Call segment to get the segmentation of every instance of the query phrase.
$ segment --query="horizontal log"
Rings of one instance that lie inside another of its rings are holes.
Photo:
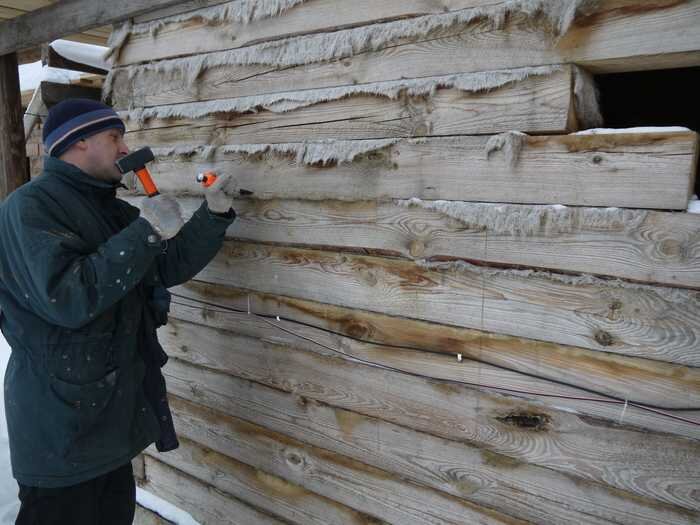
[[[282,91],[336,86],[416,77],[562,63],[577,63],[596,73],[605,73],[696,66],[700,64],[700,38],[694,30],[700,19],[700,1],[656,0],[653,6],[640,6],[638,1],[612,1],[601,2],[600,12],[579,19],[563,38],[557,40],[547,36],[541,28],[533,29],[531,18],[516,14],[503,29],[495,29],[489,20],[478,21],[466,26],[456,25],[421,38],[387,43],[378,50],[326,62],[290,67],[278,67],[262,64],[221,67],[205,70],[194,86],[189,79],[187,66],[175,66],[164,75],[152,67],[133,75],[124,68],[115,71],[115,101],[119,107],[160,105],[196,100],[207,100]],[[223,26],[199,42],[209,42],[209,48],[218,48]],[[343,23],[334,17],[328,17],[332,24]],[[203,43],[198,49],[205,49],[208,45]]]
[[[255,508],[263,509],[286,523],[298,523],[302,525],[344,524],[353,525],[374,525],[376,520],[337,502],[314,493],[300,486],[236,460],[211,449],[212,438],[203,438],[188,426],[192,418],[183,413],[177,408],[183,401],[171,397],[172,408],[175,415],[180,443],[180,448],[163,455],[157,454],[153,447],[147,451],[148,458],[152,463],[155,459],[194,478],[212,490],[220,491]],[[225,425],[218,422],[203,430],[215,429],[222,440],[228,441]],[[203,448],[184,435],[192,439],[196,438],[209,449]],[[248,444],[241,440],[243,449],[248,449]],[[212,506],[214,510],[222,511],[221,506]],[[214,423],[211,417],[209,422]]]
[[[559,133],[578,129],[578,122],[574,116],[573,69],[567,66],[562,70],[545,76],[534,76],[490,91],[470,93],[455,89],[438,89],[433,96],[420,98],[405,96],[394,99],[371,95],[360,95],[319,103],[284,113],[266,112],[227,114],[221,116],[201,116],[195,119],[185,118],[150,119],[143,122],[136,120],[127,120],[128,144],[148,144],[158,146],[240,144],[300,142],[325,139],[364,139],[497,133],[515,129],[532,133]]]
[[[227,233],[227,237],[249,241],[348,251],[366,251],[417,260],[457,258],[498,264],[584,273],[588,272],[637,281],[700,289],[700,240],[697,235],[700,225],[700,215],[686,213],[644,212],[627,214],[640,219],[638,223],[623,224],[619,221],[596,225],[574,220],[559,231],[534,223],[534,231],[519,233],[518,224],[527,229],[533,216],[557,216],[553,208],[543,214],[537,207],[515,205],[501,208],[518,214],[509,225],[505,219],[499,228],[498,220],[479,222],[479,211],[484,210],[500,211],[498,207],[464,204],[462,209],[473,214],[474,222],[456,220],[446,213],[415,206],[407,207],[391,202],[366,201],[351,203],[333,201],[313,202],[293,200],[269,200],[237,199],[234,204],[238,217]],[[201,204],[200,198],[181,198],[180,202],[185,217],[189,217]],[[604,215],[604,210],[575,208],[569,211],[573,217]],[[158,180],[165,180],[161,171],[156,184],[165,192]],[[138,203],[140,198],[126,197],[129,202]],[[428,206],[436,204],[427,200],[422,205]]]
[[[331,354],[325,347],[340,349],[348,355],[411,372],[458,381],[503,387],[560,396],[599,398],[606,395],[647,404],[681,408],[700,406],[700,371],[694,368],[529,340],[366,312],[274,295],[265,295],[193,282],[177,289],[171,313],[174,318],[285,344],[324,354]],[[252,312],[273,317],[280,316],[291,321],[282,324],[306,339],[287,333],[246,312],[248,305]],[[621,407],[591,404],[589,415],[617,420]],[[546,396],[530,397],[557,404],[562,400],[546,400]],[[652,418],[634,420],[639,425],[658,419]],[[465,360],[457,365],[454,361],[459,353]],[[242,313],[221,310],[221,308],[239,309]]]
[[[374,524],[378,518],[381,522],[415,524],[458,524],[468,522],[488,524],[525,524],[521,520],[509,517],[437,491],[408,482],[377,468],[302,442],[237,418],[221,415],[215,416],[217,437],[210,436],[204,427],[196,428],[197,415],[176,420],[181,432],[191,441],[184,440],[178,453],[168,456],[166,460],[187,469],[223,487],[226,482],[214,473],[219,472],[232,479],[236,475],[229,468],[228,456],[266,473],[341,503],[357,510],[351,520],[340,523]],[[304,507],[304,496],[300,494],[296,503],[301,511]],[[192,440],[197,440],[215,452],[200,449]],[[293,522],[309,524],[300,517]],[[272,486],[277,480],[273,478],[268,480]],[[283,482],[277,482],[277,488],[284,487]]]
[[[286,522],[277,519],[267,513],[262,512],[184,473],[149,455],[145,455],[145,460],[148,476],[143,488],[162,498],[187,512],[199,523],[203,525],[282,525]],[[165,460],[171,453],[158,457]]]
[[[262,144],[249,147],[262,152],[254,154],[227,150],[223,147],[208,149],[183,146],[180,153],[162,149],[151,169],[155,181],[163,191],[198,194],[204,192],[192,174],[208,170],[231,174],[237,187],[253,191],[256,199],[285,199],[367,201],[417,198],[421,199],[617,207],[685,210],[692,192],[697,168],[698,134],[693,132],[630,133],[593,135],[533,136],[464,136],[392,141],[339,141],[325,145],[328,161],[325,165],[295,158],[294,150],[303,151],[304,143],[275,146]],[[524,217],[522,227],[510,226],[523,236],[537,235],[537,224],[528,224]],[[368,153],[356,155],[351,162],[343,162],[343,148],[354,147]],[[520,149],[519,153],[505,154],[492,146],[498,140]],[[558,233],[556,225],[546,223],[540,227],[546,233]],[[132,184],[132,190],[143,191],[140,185]],[[135,135],[127,138],[136,146]],[[467,208],[465,215],[475,214]],[[664,268],[672,261],[664,260]]]
[[[161,11],[163,17],[154,17],[159,13],[153,13],[140,17],[142,23],[135,25],[119,57],[118,65],[122,66],[140,62],[148,62],[167,58],[239,48],[262,42],[324,31],[344,29],[380,21],[387,21],[434,14],[442,14],[448,11],[494,5],[494,0],[386,0],[379,2],[372,0],[356,0],[352,5],[336,0],[315,0],[302,3],[279,16],[252,21],[247,23],[231,20],[219,24],[194,17],[183,21],[172,21],[167,18],[168,13],[173,14],[180,6]],[[153,37],[149,21],[162,25]],[[198,11],[189,6],[193,15]],[[217,5],[224,2],[209,2]]]
[[[594,483],[572,478],[551,470],[521,463],[514,469],[514,459],[465,444],[454,442],[296,396],[240,379],[177,363],[173,388],[186,398],[170,397],[179,432],[221,451],[226,441],[224,430],[213,435],[203,435],[202,429],[226,427],[230,423],[222,414],[226,414],[249,421],[293,438],[396,474],[404,479],[431,487],[533,523],[599,523],[611,521],[624,524],[686,523],[692,515],[673,507],[649,500],[645,503],[638,497]],[[198,389],[188,388],[182,381],[182,376]],[[208,374],[213,374],[213,385],[208,384]],[[195,399],[197,405],[184,399]]]
[[[700,304],[696,293],[685,290],[610,282],[588,277],[577,278],[552,274],[481,268],[460,263],[441,263],[428,269],[407,261],[288,248],[229,242],[197,278],[202,281],[398,316],[497,333],[692,366],[700,365],[696,349],[700,324]]]
[[[254,390],[229,375],[253,381],[309,399],[360,414],[505,456],[492,468],[484,467],[483,472],[491,480],[480,487],[487,492],[481,495],[457,485],[462,498],[489,498],[500,503],[510,490],[523,491],[523,498],[545,497],[559,478],[557,474],[535,476],[538,484],[527,490],[524,485],[533,479],[525,468],[523,479],[502,469],[517,460],[522,468],[528,464],[684,507],[697,510],[700,504],[693,492],[698,442],[668,435],[609,424],[600,419],[583,417],[516,398],[497,395],[458,385],[391,372],[269,341],[264,342],[177,321],[162,333],[166,347],[173,357],[165,369],[170,392],[224,411],[234,410],[253,413],[272,412],[272,416],[254,416],[260,425],[273,425],[286,433],[298,433],[297,424],[308,429],[298,437],[317,433],[315,426],[324,424],[323,419],[309,428],[304,422],[304,405],[284,416],[290,405],[262,389]],[[571,492],[573,509],[584,512],[586,500],[596,493],[595,487],[584,484]],[[329,440],[328,446],[353,446],[353,440],[348,436]],[[336,424],[341,426],[341,435],[349,433],[348,418],[341,417]],[[468,463],[477,453],[455,445]],[[381,442],[376,445],[375,454],[387,454]],[[602,506],[615,505],[608,500],[599,496]],[[489,457],[488,453],[475,466],[478,470]],[[560,489],[569,491],[572,484],[561,482]],[[279,421],[287,418],[297,423],[290,425]],[[206,368],[191,367],[180,360]],[[643,459],[635,459],[643,448]]]

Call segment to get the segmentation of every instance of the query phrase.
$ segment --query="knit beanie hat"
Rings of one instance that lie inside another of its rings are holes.
[[[43,139],[45,150],[49,156],[58,157],[72,145],[81,140],[99,132],[112,128],[117,128],[125,133],[125,127],[123,122],[112,108],[100,102],[88,99],[74,98],[64,100],[50,109],[43,130]]]

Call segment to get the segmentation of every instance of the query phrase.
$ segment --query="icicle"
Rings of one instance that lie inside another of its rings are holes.
[[[526,134],[518,131],[509,131],[507,132],[493,136],[489,139],[485,147],[487,160],[490,158],[491,154],[497,151],[503,151],[507,162],[513,168],[517,163],[525,140]]]
[[[418,207],[437,212],[459,221],[469,228],[488,231],[496,235],[531,236],[554,236],[582,231],[634,231],[647,219],[648,212],[644,210],[633,210],[617,208],[602,208],[570,207],[559,205],[530,205],[479,203],[441,200],[427,201],[414,198],[406,200],[397,200],[397,204],[404,207]]]
[[[591,286],[606,289],[632,290],[650,293],[655,295],[668,303],[682,305],[697,305],[700,301],[694,292],[689,290],[628,282],[620,279],[605,279],[591,275],[578,275],[574,276],[545,271],[509,269],[500,269],[474,265],[464,261],[435,262],[417,259],[416,264],[426,270],[451,271],[470,274],[488,278],[540,279],[559,284],[584,287]]]
[[[363,52],[374,51],[401,40],[422,38],[437,30],[447,29],[482,19],[490,20],[495,27],[502,27],[509,14],[520,12],[532,17],[545,17],[552,25],[555,33],[560,35],[566,32],[580,8],[589,2],[585,0],[513,0],[494,7],[469,9],[365,26],[332,32],[306,35],[266,42],[252,46],[190,57],[166,60],[140,66],[142,71],[153,71],[159,73],[192,69],[190,62],[198,62],[196,67],[206,69],[223,66],[256,64],[283,67],[295,66],[350,57]]]
[[[164,119],[173,118],[198,118],[217,113],[242,113],[255,111],[261,108],[273,112],[286,112],[324,102],[338,100],[355,95],[366,95],[383,96],[394,100],[404,93],[411,96],[429,95],[439,88],[455,88],[465,91],[475,92],[493,89],[534,76],[549,75],[562,69],[558,66],[542,66],[530,68],[471,73],[353,85],[331,88],[315,89],[209,101],[187,103],[167,106],[160,106],[129,112],[128,118],[134,120],[156,118]]]
[[[326,165],[335,161],[340,164],[353,162],[360,156],[389,147],[397,143],[400,139],[388,139],[384,140],[329,140],[299,143],[261,144],[249,144],[216,146],[184,146],[165,148],[153,148],[154,156],[160,159],[175,156],[183,156],[188,157],[196,155],[200,156],[207,160],[212,160],[217,153],[243,154],[251,156],[269,153],[284,156],[293,155],[299,164],[314,165]]]

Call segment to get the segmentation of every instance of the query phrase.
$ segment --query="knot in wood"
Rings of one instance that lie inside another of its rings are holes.
[[[603,330],[597,330],[594,336],[595,340],[602,346],[610,346],[614,343],[614,339],[612,335],[608,332]]]
[[[416,239],[411,242],[409,246],[409,252],[411,256],[417,258],[422,257],[425,252],[426,245],[420,240]]]
[[[507,425],[534,431],[543,431],[548,429],[551,418],[548,414],[541,413],[518,411],[495,419]]]

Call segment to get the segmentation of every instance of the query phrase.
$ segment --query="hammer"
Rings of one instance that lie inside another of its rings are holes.
[[[159,192],[148,171],[146,164],[154,160],[154,155],[150,147],[144,147],[125,156],[114,162],[123,175],[133,170],[141,182],[148,197],[157,196]]]

